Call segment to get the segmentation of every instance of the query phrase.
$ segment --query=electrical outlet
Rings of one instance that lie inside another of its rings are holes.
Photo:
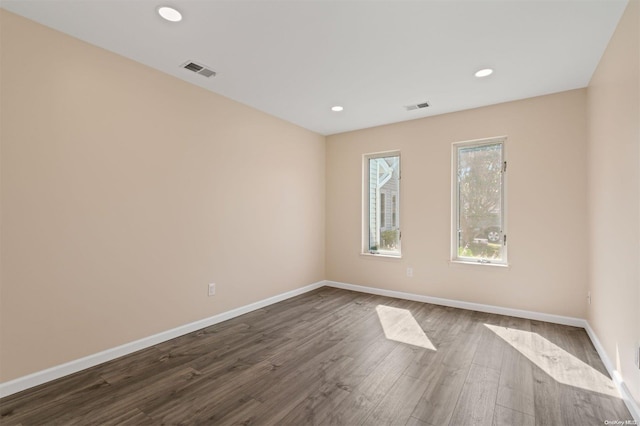
[[[409,267],[408,267],[406,271],[407,278],[408,277],[413,277],[413,268]]]
[[[587,296],[587,301],[590,306],[591,303],[591,293],[592,292],[588,291]]]
[[[216,283],[209,283],[208,286],[208,296],[212,296],[215,295],[215,289],[216,291],[215,284]]]

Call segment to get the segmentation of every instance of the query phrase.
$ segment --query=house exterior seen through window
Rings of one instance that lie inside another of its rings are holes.
[[[365,191],[366,195],[365,212],[365,246],[363,252],[368,253],[395,256],[400,256],[400,230],[399,226],[400,169],[400,156],[398,152],[365,155]]]
[[[453,214],[452,223],[452,261],[507,265],[507,237],[505,227],[505,184],[507,164],[505,160],[504,149],[505,137],[477,141],[453,143],[453,164],[452,177],[453,185],[452,210]]]

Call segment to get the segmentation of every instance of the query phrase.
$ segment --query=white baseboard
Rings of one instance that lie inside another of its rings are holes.
[[[582,319],[495,306],[427,296],[331,281],[322,281],[287,292],[194,322],[107,350],[0,384],[0,399],[10,395],[83,370],[137,351],[227,320],[319,288],[325,286],[366,293],[445,306],[548,322],[584,328],[622,396],[627,407],[636,421],[640,424],[640,408],[611,362],[595,333],[586,320]]]
[[[640,425],[640,407],[631,394],[631,393],[623,380],[619,372],[615,368],[599,340],[595,332],[587,321],[585,321],[585,327],[584,327],[603,363],[613,380],[621,395],[628,409],[632,415],[636,423]]]
[[[536,312],[475,303],[434,297],[383,289],[362,286],[331,281],[326,281],[327,286],[360,292],[427,303],[463,309],[523,318],[548,322],[584,328],[586,322],[584,319],[548,314]]]
[[[0,384],[0,399],[7,396],[83,370],[120,357],[204,328],[236,317],[290,298],[316,289],[325,285],[324,280],[316,283],[274,296],[197,321],[113,348],[53,367],[40,371]]]
[[[330,281],[325,281],[327,286],[348,290],[433,304],[470,310],[510,316],[584,328],[592,342],[621,395],[628,409],[636,422],[640,425],[640,409],[620,375],[614,367],[596,335],[586,319],[582,319],[501,307],[433,297],[389,290]]]

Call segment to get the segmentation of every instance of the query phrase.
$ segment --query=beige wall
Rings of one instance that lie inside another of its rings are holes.
[[[2,270],[1,275],[1,381],[10,380],[324,279],[324,208],[325,138],[4,11],[0,11],[2,44],[1,99]],[[217,296],[207,298],[207,282],[217,282]]]
[[[633,365],[633,347],[640,339],[640,158],[638,37],[639,1],[632,0],[589,88],[332,136],[325,138],[1,10],[0,99],[1,269],[0,280],[0,381],[6,381],[325,279],[433,296],[588,319],[635,396],[640,401],[640,377]],[[452,142],[507,135],[509,268],[450,264],[450,159]],[[362,154],[396,149],[402,151],[402,192],[403,258],[399,260],[361,256]],[[216,297],[206,298],[206,283],[214,281],[218,286]],[[585,295],[590,288],[594,298],[588,308]],[[406,277],[406,267],[413,267],[414,277]]]
[[[589,308],[589,321],[611,359],[638,403],[640,403],[640,370],[634,366],[634,352],[640,343],[640,56],[640,2],[631,0],[588,87],[589,151],[589,200],[591,248],[589,265],[592,302]]]
[[[326,273],[329,280],[452,299],[582,318],[586,316],[587,267],[586,130],[585,89],[556,94],[331,136],[327,138],[327,255]],[[507,195],[509,258],[510,267],[449,264],[451,221],[451,144],[454,142],[507,135],[508,182]],[[362,154],[400,149],[402,158],[401,217],[403,258],[399,260],[361,256]],[[410,279],[406,274],[406,267],[413,267],[414,276]]]

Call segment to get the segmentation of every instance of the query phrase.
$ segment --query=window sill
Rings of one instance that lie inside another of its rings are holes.
[[[449,264],[452,265],[465,265],[486,266],[495,267],[506,268],[510,268],[510,264],[498,263],[490,263],[492,262],[484,263],[475,261],[455,260],[449,260]]]
[[[364,252],[359,254],[362,256],[374,258],[399,259],[402,259],[402,255],[400,254],[378,253],[376,253]]]

